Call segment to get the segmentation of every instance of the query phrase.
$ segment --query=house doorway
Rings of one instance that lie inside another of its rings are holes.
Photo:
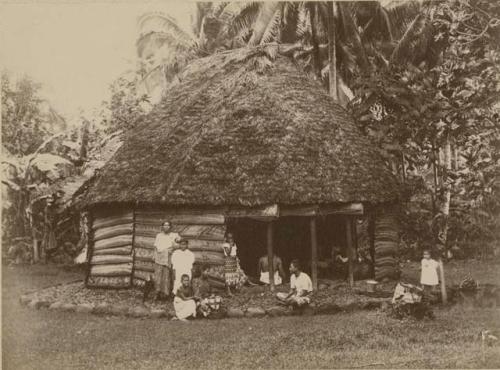
[[[288,216],[290,217],[281,217],[273,221],[273,253],[281,257],[286,274],[289,275],[288,267],[293,259],[299,259],[306,273],[311,274],[311,250],[310,217]],[[232,233],[238,248],[238,254],[241,266],[247,275],[258,279],[258,262],[261,256],[267,256],[267,225],[269,221],[263,221],[247,218],[233,218],[227,220],[227,231]],[[346,244],[346,233],[345,218],[330,215],[317,218],[318,259],[320,263],[318,274],[320,278],[333,278],[333,270],[331,267],[333,249],[347,257]]]

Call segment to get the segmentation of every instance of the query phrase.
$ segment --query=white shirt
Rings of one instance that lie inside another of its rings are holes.
[[[169,251],[171,251],[176,243],[175,240],[180,238],[180,234],[172,232],[166,234],[162,232],[157,235],[154,243],[155,251],[155,256],[154,254],[155,263],[163,265],[168,265],[168,257]]]
[[[237,255],[237,247],[235,243],[231,244],[227,242],[224,242],[222,245],[225,256],[228,256],[227,252],[228,250],[230,251],[229,254],[231,257],[236,257]]]
[[[432,259],[427,259],[423,258],[421,262],[421,279],[420,283],[423,285],[431,285],[431,286],[439,284],[439,280],[437,270],[439,266],[438,262]]]
[[[312,292],[312,282],[310,278],[306,273],[300,272],[299,276],[297,278],[295,274],[291,275],[290,281],[290,285],[291,289],[295,288],[297,295],[301,296],[304,292]]]
[[[188,274],[191,278],[191,273],[193,265],[195,261],[195,257],[193,252],[188,249],[184,250],[178,249],[172,254],[171,262],[172,260],[172,266],[175,271],[176,276],[180,277],[183,274]]]

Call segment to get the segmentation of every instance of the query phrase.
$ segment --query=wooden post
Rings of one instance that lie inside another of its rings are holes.
[[[444,267],[443,263],[442,258],[439,258],[439,268],[440,280],[440,284],[442,299],[442,303],[445,304],[447,303],[447,295],[446,288],[444,271]]]
[[[270,291],[274,291],[274,268],[273,241],[273,223],[271,220],[267,225],[267,245],[268,263],[269,279],[270,287]]]
[[[311,265],[312,279],[313,289],[317,291],[318,285],[318,256],[317,235],[316,222],[316,218],[313,216],[310,220],[310,224],[311,246]]]
[[[39,259],[39,254],[38,241],[35,236],[35,234],[33,231],[33,241],[32,239],[33,245],[33,263],[38,263],[40,258]]]
[[[351,217],[347,216],[346,219],[346,242],[347,246],[348,266],[348,276],[349,286],[352,287],[354,286],[354,253],[352,237],[352,221]]]
[[[368,229],[369,239],[371,263],[371,275],[374,280],[375,277],[375,224],[376,220],[375,217],[375,213],[372,211],[370,211],[369,216],[369,224]]]

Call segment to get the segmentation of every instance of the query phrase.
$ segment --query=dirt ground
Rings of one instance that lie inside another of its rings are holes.
[[[23,293],[60,283],[73,281],[81,277],[81,272],[71,270],[67,271],[55,266],[2,268],[2,364],[4,369],[126,369],[203,368],[411,368],[500,368],[500,345],[482,348],[478,333],[485,329],[500,329],[500,310],[471,308],[455,306],[435,310],[436,319],[432,321],[396,320],[379,311],[362,311],[328,316],[227,319],[183,323],[150,318],[144,319],[99,316],[66,312],[28,309],[19,305],[18,298]],[[481,282],[500,283],[500,265],[475,261],[451,263],[447,265],[447,283],[457,283],[469,272]],[[418,278],[418,264],[409,264],[404,267],[405,280]]]

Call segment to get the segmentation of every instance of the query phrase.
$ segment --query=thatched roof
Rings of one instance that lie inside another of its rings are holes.
[[[287,204],[321,204],[343,202],[368,202],[375,203],[393,201],[396,197],[397,184],[370,141],[361,134],[346,111],[329,97],[319,83],[307,76],[287,57],[277,54],[272,56],[277,60],[270,61],[269,52],[262,49],[240,49],[200,59],[189,65],[162,101],[125,140],[123,145],[104,167],[87,195],[89,203],[139,202],[191,206]]]

